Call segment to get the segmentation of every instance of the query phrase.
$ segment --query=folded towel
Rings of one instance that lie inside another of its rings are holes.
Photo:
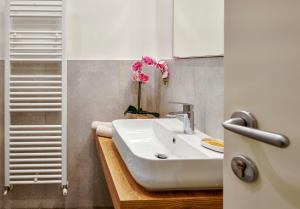
[[[91,127],[92,125],[92,129],[96,130],[99,125],[105,126],[111,128],[112,128],[112,123],[111,122],[107,122],[93,121]]]
[[[112,138],[112,128],[104,125],[98,125],[97,129],[96,130],[96,134],[99,136],[107,137],[108,138]]]

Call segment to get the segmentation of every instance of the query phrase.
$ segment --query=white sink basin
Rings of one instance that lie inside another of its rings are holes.
[[[183,125],[178,119],[147,119],[145,120],[117,120],[113,121],[113,140],[122,158],[134,179],[141,185],[147,189],[152,191],[171,190],[194,190],[222,188],[222,172],[223,154],[207,149],[201,146],[201,139],[208,136],[198,131],[193,135],[187,135],[183,133]],[[167,159],[158,159],[157,154],[163,154],[161,157],[167,156]]]

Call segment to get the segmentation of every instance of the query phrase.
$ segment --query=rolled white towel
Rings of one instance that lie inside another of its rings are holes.
[[[96,134],[99,136],[108,137],[108,138],[112,138],[112,128],[104,125],[99,125],[96,130]]]
[[[105,122],[97,121],[93,121],[91,125],[92,129],[96,130],[98,126],[103,125],[101,126],[105,126],[111,128],[112,128],[112,123],[110,122]]]

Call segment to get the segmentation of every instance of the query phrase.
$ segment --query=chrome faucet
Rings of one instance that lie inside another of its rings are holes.
[[[183,111],[175,112],[171,112],[167,114],[167,117],[176,117],[180,116],[183,117],[184,133],[187,134],[194,134],[194,114],[193,107],[194,107],[192,104],[176,102],[170,102],[170,104],[178,104],[183,105]]]

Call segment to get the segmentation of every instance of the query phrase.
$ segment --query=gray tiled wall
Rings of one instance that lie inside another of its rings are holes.
[[[62,198],[59,186],[16,186],[13,192],[6,197],[0,196],[0,208],[87,208],[112,205],[107,189],[104,177],[97,157],[93,134],[90,125],[93,120],[109,121],[123,117],[123,112],[129,104],[136,104],[137,87],[131,80],[130,66],[133,61],[68,61],[68,178],[70,186],[68,197]],[[213,136],[222,137],[223,133],[219,122],[223,120],[223,58],[205,58],[203,59],[194,59],[169,61],[172,76],[168,86],[162,85],[158,74],[152,71],[152,79],[149,85],[143,86],[143,92],[148,95],[143,97],[143,108],[152,111],[159,111],[163,114],[176,108],[169,105],[168,101],[190,102],[195,104],[196,122],[199,128]],[[3,62],[0,63],[0,156],[3,156],[3,88]],[[3,157],[0,157],[0,189],[3,188]]]
[[[171,101],[189,103],[194,104],[195,118],[195,124],[197,128],[211,136],[223,139],[223,129],[221,125],[223,121],[224,99],[224,78],[223,57],[213,57],[209,58],[202,58],[182,59],[172,60],[168,62],[171,72],[171,78],[168,86],[161,85],[160,102],[160,106],[159,106],[161,114],[163,115],[171,111],[180,110],[183,108],[179,105],[177,106],[167,103]]]

